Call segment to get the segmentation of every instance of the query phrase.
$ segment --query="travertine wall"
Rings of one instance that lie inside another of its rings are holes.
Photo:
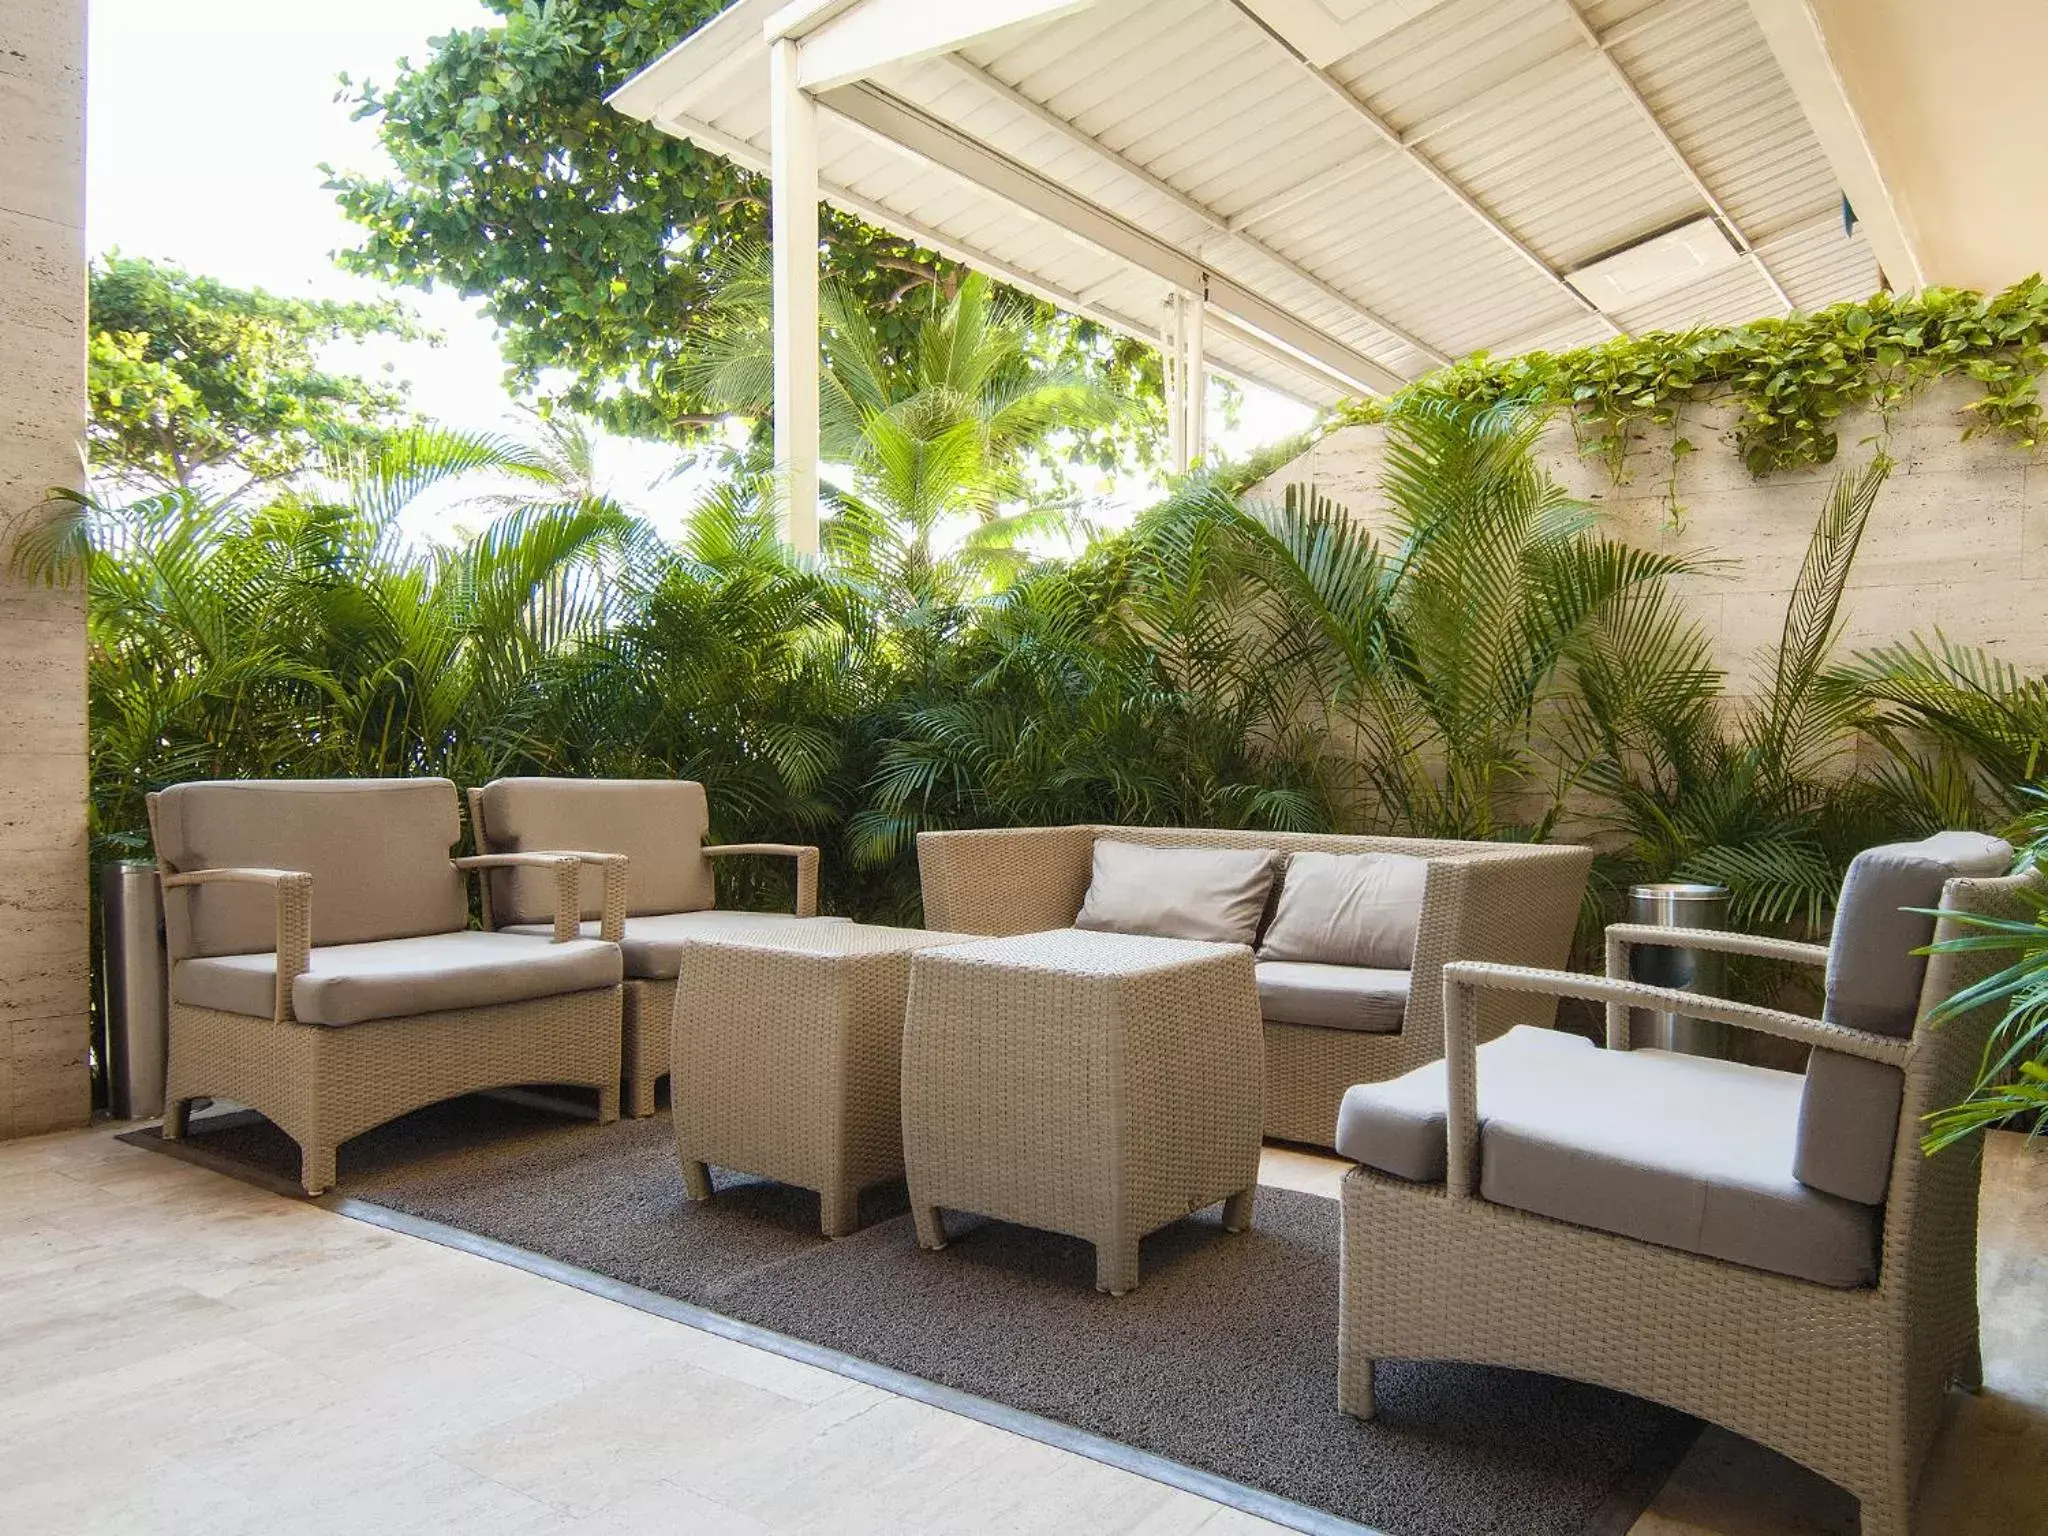
[[[1899,640],[1916,631],[1988,648],[2026,672],[2048,673],[2048,456],[2038,459],[1993,440],[1961,441],[1971,386],[1953,381],[1931,389],[1896,415],[1885,442],[1897,464],[1866,530],[1846,607],[1843,651]],[[1635,543],[1729,561],[1717,574],[1686,579],[1688,596],[1714,639],[1733,692],[1749,692],[1760,655],[1780,633],[1791,587],[1832,478],[1845,467],[1867,463],[1882,427],[1870,416],[1844,420],[1836,464],[1752,479],[1730,444],[1731,409],[1700,406],[1685,410],[1678,430],[1698,451],[1682,457],[1675,482],[1676,525],[1671,504],[1671,434],[1653,430],[1617,486],[1601,461],[1580,459],[1567,426],[1553,425],[1544,455],[1549,469],[1574,493],[1606,509],[1615,533]],[[1287,484],[1307,483],[1370,521],[1380,514],[1382,428],[1342,428],[1261,484],[1251,495],[1277,501]]]
[[[77,590],[51,592],[8,575],[0,558],[0,1139],[80,1124],[89,1119],[84,610]],[[53,486],[80,484],[84,399],[85,269],[84,135],[85,0],[0,0],[0,557],[12,550],[15,533]]]

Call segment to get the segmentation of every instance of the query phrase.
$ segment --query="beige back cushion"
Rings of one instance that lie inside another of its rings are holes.
[[[708,827],[708,803],[701,783],[676,780],[591,780],[552,778],[510,778],[494,781],[482,790],[484,834],[492,852],[574,851],[625,854],[628,858],[628,914],[635,915],[706,910],[716,905],[712,869],[702,850]],[[554,875],[547,870],[515,870],[492,874],[493,921],[498,925],[551,922],[554,914]],[[602,915],[603,872],[587,865],[582,876],[581,917],[588,919]]]
[[[304,871],[312,876],[312,941],[317,947],[463,930],[469,917],[463,879],[450,860],[451,849],[461,835],[457,788],[447,779],[343,780],[194,782],[173,786],[159,794],[155,810],[157,852],[175,872],[234,866]],[[174,892],[166,904],[166,938],[172,957],[269,952],[275,947],[275,896],[268,886],[220,883]]]
[[[1259,959],[1403,970],[1412,965],[1428,867],[1424,859],[1402,854],[1376,853],[1345,855],[1305,851],[1290,856],[1274,916],[1260,943]]]
[[[1884,845],[1858,853],[1843,882],[1830,942],[1823,1018],[1844,1027],[1910,1039],[1920,1015],[1927,958],[1914,952],[1932,940],[1936,920],[1925,911],[1939,906],[1946,881],[1957,876],[2001,876],[2011,867],[2012,849],[1999,838],[1968,832],[1942,832],[1915,843]],[[1802,1099],[1793,1172],[1801,1183],[1845,1199],[1876,1206],[1885,1200],[1897,1136],[1904,1079],[1896,1067],[1817,1048],[1810,1055]]]
[[[1270,893],[1275,855],[1272,849],[1159,848],[1099,837],[1094,843],[1091,883],[1075,924],[1077,928],[1195,940],[1249,944],[1254,940]]]

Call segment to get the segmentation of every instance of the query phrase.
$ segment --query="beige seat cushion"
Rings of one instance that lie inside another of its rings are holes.
[[[682,947],[686,941],[755,929],[824,923],[837,924],[849,921],[842,917],[799,918],[790,914],[715,909],[700,911],[633,916],[626,921],[621,942],[627,976],[637,980],[670,980],[679,975]],[[502,931],[545,937],[552,933],[552,924],[520,924]],[[601,923],[592,919],[579,925],[584,937],[597,938]]]
[[[1079,929],[1200,941],[1249,944],[1254,940],[1270,894],[1276,851],[1259,849],[1168,848],[1097,838],[1093,846],[1091,882],[1074,926]]]
[[[586,939],[557,944],[527,936],[469,931],[315,948],[307,970],[292,982],[293,1009],[300,1023],[335,1025],[516,1002],[615,985],[623,978],[619,947]],[[173,965],[172,996],[184,1005],[264,1017],[273,1016],[276,980],[275,955],[265,953],[186,959]]]
[[[679,780],[591,780],[538,777],[497,779],[480,791],[490,852],[577,851],[627,855],[627,910],[631,915],[705,910],[716,904],[711,864],[701,851],[708,829],[708,803],[701,783]],[[491,877],[493,916],[498,928],[553,922],[555,875],[549,870],[520,869],[495,871]],[[581,872],[581,917],[598,918],[602,912],[603,874],[593,865]]]
[[[1289,857],[1274,916],[1259,944],[1260,959],[1406,971],[1412,967],[1428,867],[1426,860],[1408,855],[1375,853],[1340,855],[1307,851]]]
[[[1356,966],[1261,960],[1254,966],[1262,1017],[1266,1022],[1377,1033],[1394,1033],[1400,1030],[1409,993],[1410,973],[1407,969],[1381,969]]]
[[[1575,1037],[1523,1026],[1480,1049],[1481,1195],[1487,1200],[1550,1218],[1836,1287],[1866,1286],[1875,1280],[1882,1211],[1812,1189],[1792,1176],[1802,1080],[1798,1074],[1659,1051],[1610,1052]],[[1352,1087],[1340,1110],[1337,1151],[1386,1172],[1437,1183],[1444,1174],[1444,1067],[1439,1061],[1388,1083]]]
[[[461,930],[468,922],[467,893],[449,852],[461,834],[457,790],[448,779],[386,780],[218,781],[179,784],[160,792],[155,811],[158,854],[177,872],[238,866],[301,871],[313,876],[311,911],[313,944],[340,945]],[[275,893],[267,886],[221,882],[171,892],[165,906],[166,934],[170,956],[246,954],[271,949],[275,943]]]

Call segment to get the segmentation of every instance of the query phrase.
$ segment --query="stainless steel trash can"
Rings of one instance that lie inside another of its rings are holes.
[[[160,892],[155,865],[146,861],[120,861],[105,866],[100,874],[103,927],[103,1016],[106,1039],[106,1079],[110,1114],[123,1119],[151,1118],[163,1113],[168,1023],[167,979]]]
[[[1720,885],[1660,881],[1631,887],[1629,894],[1629,922],[1681,929],[1722,929],[1728,920],[1729,891]],[[1638,946],[1631,951],[1632,979],[1648,984],[1724,996],[1725,958],[1721,953],[1675,946]],[[1679,1014],[1638,1009],[1630,1011],[1634,1045],[1720,1058],[1729,1056],[1730,1029],[1724,1024]]]

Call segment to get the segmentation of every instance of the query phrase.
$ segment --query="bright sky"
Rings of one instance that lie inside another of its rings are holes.
[[[425,57],[428,38],[492,18],[473,0],[93,0],[89,63],[89,238],[93,249],[166,259],[234,284],[308,298],[378,297],[378,286],[338,271],[330,253],[356,242],[356,231],[322,187],[321,162],[369,171],[386,165],[370,123],[356,123],[336,96],[339,73],[388,83],[401,56]],[[519,430],[501,382],[502,368],[491,325],[452,293],[398,293],[444,339],[440,347],[410,344],[334,360],[357,368],[387,364],[410,385],[413,404],[427,415],[468,429]],[[643,488],[675,460],[670,448],[614,440],[603,460],[615,494],[666,521],[690,490],[674,484],[650,496]],[[1305,407],[1249,389],[1238,430],[1220,434],[1220,447],[1236,453],[1297,429],[1309,419]]]

